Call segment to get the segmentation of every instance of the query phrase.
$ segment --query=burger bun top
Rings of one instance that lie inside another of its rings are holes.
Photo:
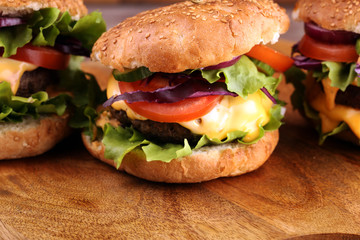
[[[196,69],[228,61],[235,57],[248,52],[254,45],[262,43],[276,42],[281,34],[288,30],[289,24],[289,19],[284,10],[271,0],[230,0],[226,1],[214,0],[207,1],[187,1],[156,9],[143,12],[133,17],[129,18],[102,35],[93,47],[92,59],[101,62],[105,65],[122,71],[126,69],[133,69],[144,66],[153,72],[163,72],[172,73],[181,72],[188,69]]]
[[[45,8],[53,7],[58,8],[62,12],[68,11],[74,20],[77,20],[86,15],[88,11],[82,0],[22,0],[20,1],[0,0],[0,10],[1,16],[17,17],[21,17],[25,15],[28,15],[35,11]]]
[[[306,22],[314,22],[321,27],[330,30],[343,30],[358,33],[360,33],[360,5],[358,0],[341,1],[327,0],[299,0],[296,4],[292,16],[296,20],[300,20]]]

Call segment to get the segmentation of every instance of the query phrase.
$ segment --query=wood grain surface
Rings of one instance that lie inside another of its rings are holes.
[[[33,158],[0,162],[0,239],[292,239],[296,240],[307,239],[360,239],[360,148],[330,138],[324,146],[317,146],[317,135],[298,114],[289,108],[286,118],[286,123],[280,130],[280,141],[274,153],[263,167],[254,172],[234,178],[225,178],[197,184],[165,184],[148,182],[115,170],[91,157],[85,150],[77,132],[46,154]],[[292,88],[282,83],[281,90],[281,98],[288,98]],[[279,45],[280,50],[288,51],[289,43]]]

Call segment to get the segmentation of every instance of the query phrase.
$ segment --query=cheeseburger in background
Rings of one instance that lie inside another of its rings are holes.
[[[359,144],[360,140],[360,84],[359,77],[360,69],[357,63],[360,51],[360,11],[359,1],[344,1],[322,0],[313,1],[309,0],[299,0],[296,5],[293,14],[294,19],[304,21],[305,27],[305,34],[298,44],[294,46],[293,52],[293,56],[296,66],[307,71],[306,79],[299,78],[286,79],[293,82],[296,88],[293,98],[293,105],[298,108],[309,118],[313,121],[320,135],[320,143],[323,143],[325,139],[329,136],[335,135],[343,139]]]
[[[226,1],[187,1],[144,12],[127,19],[104,34],[94,45],[92,59],[100,62],[113,69],[113,75],[108,82],[107,93],[108,98],[88,131],[83,133],[84,143],[92,155],[130,174],[152,181],[185,183],[183,182],[199,182],[222,177],[239,175],[257,169],[266,161],[277,145],[282,116],[281,107],[274,98],[277,86],[281,79],[273,77],[274,71],[284,71],[292,65],[293,60],[263,45],[277,42],[280,35],[288,29],[289,20],[284,10],[272,1],[252,1],[248,0]]]
[[[88,81],[86,76],[79,70],[80,59],[72,56],[89,56],[92,46],[99,36],[107,29],[100,13],[96,12],[87,15],[87,10],[82,1],[21,0],[23,1],[0,1],[0,127],[0,159],[10,159],[28,157],[38,155],[43,153],[51,148],[69,133],[69,123],[80,127],[82,123],[77,121],[82,120],[78,111],[82,111],[89,104],[90,87],[95,81]],[[75,117],[70,120],[70,116]]]

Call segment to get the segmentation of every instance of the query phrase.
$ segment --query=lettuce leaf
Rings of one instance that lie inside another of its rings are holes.
[[[11,85],[7,82],[0,82],[0,122],[21,122],[24,116],[31,116],[34,118],[38,118],[40,114],[50,113],[54,113],[60,116],[64,113],[67,107],[67,104],[70,98],[67,94],[62,94],[54,98],[49,99],[46,92],[39,92],[34,94],[28,98],[14,96],[11,90]]]
[[[233,65],[229,67],[215,70],[204,70],[198,69],[201,73],[203,78],[205,78],[208,82],[213,83],[219,80],[223,75],[225,78],[225,82],[229,91],[236,93],[241,97],[246,98],[250,94],[254,94],[259,88],[265,87],[272,95],[275,94],[276,89],[282,78],[271,77],[273,72],[267,66],[267,74],[258,71],[258,66],[265,68],[263,64],[261,66],[258,61],[251,60],[251,59],[244,55]]]
[[[331,86],[336,87],[343,91],[345,91],[348,86],[353,82],[357,76],[357,75],[356,71],[355,73],[356,63],[341,63],[328,61],[324,61],[323,63],[322,61],[322,71],[320,75],[318,72],[314,72],[314,76],[318,77],[317,78],[317,82],[324,78],[329,77],[331,81]]]
[[[4,49],[3,57],[8,57],[12,55],[15,55],[17,51],[17,48],[22,47],[26,44],[30,42],[32,38],[32,31],[30,27],[25,25],[21,25],[17,26],[3,28],[0,32],[0,47],[3,47]]]
[[[17,53],[17,48],[22,47],[26,44],[31,42],[34,46],[54,46],[56,40],[59,35],[76,38],[80,41],[84,47],[90,50],[95,42],[106,29],[106,24],[102,17],[101,13],[95,11],[83,17],[78,21],[72,20],[70,14],[67,12],[62,13],[56,8],[45,8],[33,13],[30,19],[28,19],[27,24],[3,28],[0,32],[0,46],[4,48],[4,52],[3,57],[9,57]]]
[[[205,135],[201,136],[198,142],[193,146],[188,143],[187,139],[184,139],[184,144],[173,144],[169,143],[163,144],[156,143],[148,140],[139,132],[132,128],[124,128],[120,126],[115,128],[109,124],[105,125],[102,142],[105,146],[105,158],[114,159],[118,167],[120,166],[123,159],[126,154],[135,149],[140,149],[144,152],[147,161],[158,161],[169,162],[173,159],[183,157],[191,154],[193,150],[209,145],[217,145],[236,141],[240,143],[249,145],[255,143],[264,136],[265,132],[278,129],[282,124],[281,120],[284,116],[281,112],[281,106],[276,105],[270,110],[271,118],[269,123],[263,127],[259,125],[260,133],[257,139],[250,143],[241,141],[247,134],[246,132],[238,131],[230,132],[224,140],[215,139],[211,139]]]

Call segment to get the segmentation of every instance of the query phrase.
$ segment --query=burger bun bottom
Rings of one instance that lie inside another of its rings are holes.
[[[61,140],[70,134],[70,129],[68,126],[69,113],[65,113],[63,116],[51,115],[42,116],[37,119],[30,117],[25,118],[22,122],[10,123],[0,123],[0,144],[1,148],[0,155],[0,160],[9,159],[13,159],[29,157],[39,155],[49,150],[57,144]]]
[[[157,182],[180,183],[192,183],[206,181],[222,177],[227,177],[240,175],[257,169],[266,161],[274,150],[279,140],[279,133],[278,130],[269,132],[255,144],[247,145],[236,143],[231,143],[214,146],[206,146],[194,151],[191,155],[177,159],[175,159],[168,163],[157,161],[146,162],[144,152],[140,149],[136,149],[132,151],[125,156],[119,169],[118,170],[127,172],[129,174],[148,180]],[[100,141],[95,141],[91,142],[89,137],[83,133],[82,138],[85,146],[90,153],[96,158],[115,167],[117,167],[113,160],[106,159],[104,155],[105,147]]]

